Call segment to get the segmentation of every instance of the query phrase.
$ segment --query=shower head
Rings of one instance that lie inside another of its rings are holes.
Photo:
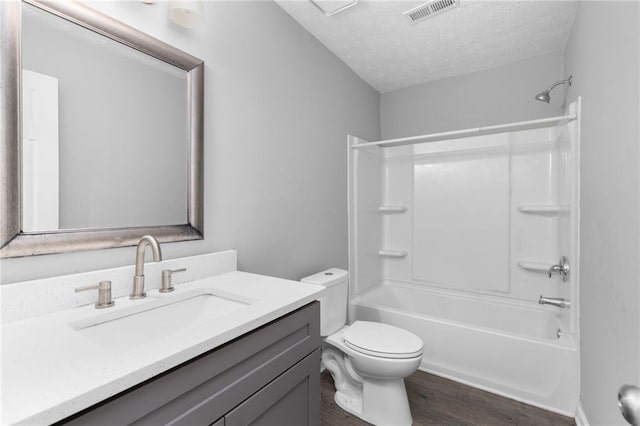
[[[549,91],[545,91],[536,95],[535,98],[536,100],[548,103],[550,102],[550,98]]]
[[[557,86],[562,84],[566,84],[571,87],[572,81],[572,76],[571,76],[565,80],[558,81],[554,83],[550,86],[544,91],[540,93],[535,96],[535,99],[539,101],[549,103],[550,101],[550,91]]]

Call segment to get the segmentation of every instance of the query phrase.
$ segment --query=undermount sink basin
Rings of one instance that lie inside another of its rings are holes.
[[[243,308],[257,300],[213,289],[202,288],[168,295],[153,295],[142,301],[132,301],[130,306],[111,308],[114,310],[72,321],[69,325],[83,337],[98,344],[102,344],[113,349],[129,349],[169,335],[183,332],[189,328],[209,323],[221,316]]]

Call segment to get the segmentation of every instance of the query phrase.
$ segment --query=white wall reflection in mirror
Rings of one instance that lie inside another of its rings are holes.
[[[23,4],[22,33],[23,100],[23,232],[39,232],[53,230],[111,228],[187,224],[189,135],[187,72],[27,4]]]

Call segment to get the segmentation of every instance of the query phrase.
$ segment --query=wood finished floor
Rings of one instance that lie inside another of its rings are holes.
[[[449,380],[419,371],[405,379],[410,405],[415,426],[426,425],[477,425],[558,426],[576,426],[573,418],[563,416]],[[345,412],[336,405],[333,399],[334,390],[333,381],[329,373],[324,371],[321,380],[321,426],[367,426],[367,423]]]

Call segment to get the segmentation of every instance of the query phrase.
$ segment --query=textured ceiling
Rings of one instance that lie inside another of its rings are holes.
[[[487,69],[544,54],[564,50],[577,6],[577,1],[502,1],[460,0],[459,6],[447,12],[414,24],[408,22],[401,13],[426,1],[360,1],[357,5],[335,15],[326,17],[307,0],[275,0],[281,7],[360,76],[380,92],[386,92],[421,83]]]

